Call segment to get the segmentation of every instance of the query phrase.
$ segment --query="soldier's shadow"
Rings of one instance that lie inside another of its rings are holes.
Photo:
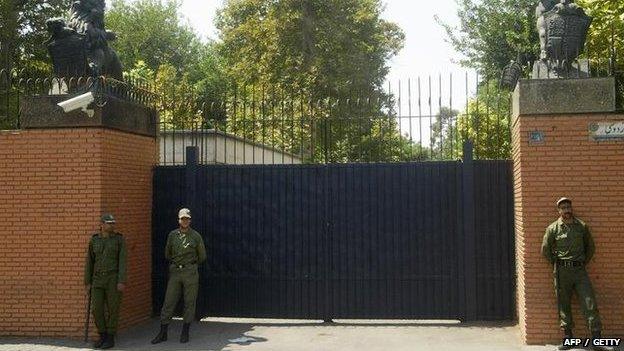
[[[229,346],[236,345],[240,345],[245,346],[260,342],[267,342],[266,338],[253,335],[254,324],[248,323],[235,323],[216,321],[205,321],[195,322],[191,325],[190,332],[190,339],[188,343],[182,344],[179,341],[180,334],[182,327],[182,321],[178,319],[173,320],[168,328],[168,341],[153,345],[149,342],[158,333],[160,321],[156,318],[147,323],[128,330],[119,335],[119,341],[115,349],[122,350],[169,350],[173,351],[196,350],[224,351],[229,349]]]
[[[123,331],[117,335],[115,345],[111,350],[125,350],[129,351],[148,350],[161,350],[182,351],[189,350],[224,351],[229,350],[233,346],[246,346],[260,342],[267,342],[266,338],[252,335],[255,324],[247,323],[211,321],[202,321],[193,323],[190,330],[190,342],[182,344],[178,341],[182,327],[182,321],[176,319],[170,324],[167,341],[155,345],[151,345],[152,338],[158,333],[160,322],[156,317],[147,322]],[[0,350],[3,345],[10,345],[8,350],[47,350],[52,349],[75,350],[92,350],[93,339],[86,343],[81,340],[69,339],[8,337],[10,338],[0,338]]]

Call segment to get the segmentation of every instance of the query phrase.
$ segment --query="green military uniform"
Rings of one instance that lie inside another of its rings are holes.
[[[122,235],[118,233],[113,233],[108,236],[104,236],[101,232],[93,235],[89,243],[86,261],[84,279],[85,285],[91,285],[92,299],[92,311],[96,326],[100,334],[116,335],[118,323],[119,309],[121,301],[121,292],[117,290],[117,283],[126,283],[126,265],[127,253],[124,239]]]
[[[168,324],[171,320],[176,306],[181,294],[183,293],[184,301],[184,323],[191,323],[194,318],[197,294],[199,285],[198,264],[201,264],[206,258],[206,251],[201,235],[190,227],[185,233],[179,229],[171,231],[168,235],[165,251],[165,257],[170,262],[169,271],[169,276],[164,303],[161,312],[161,324]]]
[[[574,325],[571,313],[571,298],[574,288],[577,292],[583,313],[587,321],[588,326],[592,333],[600,332],[602,326],[593,288],[585,268],[586,264],[590,261],[595,251],[594,241],[587,225],[577,218],[573,218],[573,223],[567,224],[560,218],[548,226],[543,238],[542,253],[554,266],[555,288],[558,300],[558,308],[561,329],[573,330]]]

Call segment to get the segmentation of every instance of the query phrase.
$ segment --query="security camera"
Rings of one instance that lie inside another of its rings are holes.
[[[86,113],[89,117],[93,117],[95,111],[91,109],[87,109],[87,106],[95,100],[94,96],[92,92],[88,92],[72,98],[61,102],[57,104],[66,113],[79,109]]]

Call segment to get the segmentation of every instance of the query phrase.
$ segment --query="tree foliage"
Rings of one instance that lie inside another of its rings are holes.
[[[624,2],[613,0],[578,0],[577,3],[586,10],[587,14],[593,18],[587,40],[587,46],[590,51],[589,55],[597,66],[604,66],[598,61],[605,62],[615,54],[616,61],[614,62],[619,70],[624,70],[624,57],[619,57],[624,51]]]
[[[500,90],[496,80],[484,81],[480,86],[479,90],[474,98],[469,100],[468,104],[464,111],[458,116],[455,128],[456,134],[463,140],[472,140],[474,145],[474,154],[476,158],[483,159],[506,159],[511,157],[511,128],[510,124],[511,100],[508,92]],[[461,144],[457,143],[457,147],[461,149]],[[461,153],[458,148],[457,153]]]
[[[163,126],[178,128],[191,128],[196,122],[202,100],[214,100],[223,93],[225,84],[221,72],[220,62],[213,42],[204,43],[181,16],[179,10],[181,2],[176,0],[165,2],[157,0],[140,0],[132,2],[121,0],[115,0],[107,14],[107,27],[118,34],[118,39],[111,43],[120,56],[128,77],[141,80],[149,84],[156,94],[162,96],[159,105]]]
[[[453,159],[457,155],[461,155],[456,151],[461,149],[461,144],[459,147],[454,144],[461,143],[457,130],[453,130],[456,126],[459,111],[441,105],[440,110],[436,116],[434,121],[431,126],[431,151],[437,154],[441,159]]]
[[[475,154],[480,157],[510,157],[509,136],[509,99],[496,83],[503,68],[512,60],[516,60],[519,54],[525,58],[537,58],[539,51],[539,40],[536,28],[535,8],[537,4],[537,0],[458,0],[458,15],[460,22],[458,28],[439,22],[447,31],[449,41],[461,57],[460,61],[464,66],[477,69],[485,78],[479,87],[479,93],[469,101],[463,112],[458,116],[454,129],[475,142]],[[616,53],[624,49],[621,33],[624,33],[624,2],[599,0],[578,0],[577,2],[594,19],[588,35],[585,56],[589,58],[595,70],[601,70],[600,74],[605,74],[612,54],[611,48],[613,43]],[[619,60],[615,68],[622,70],[624,60]],[[489,146],[498,144],[499,140],[504,141],[497,150]],[[447,132],[442,138],[450,138]]]
[[[287,117],[298,121],[293,129],[274,141],[283,142],[288,134],[296,136],[286,141],[288,149],[293,152],[302,151],[313,159],[340,160],[406,158],[412,157],[410,141],[401,136],[393,114],[391,97],[384,93],[382,85],[388,71],[387,60],[399,51],[405,38],[399,27],[380,18],[382,8],[380,0],[228,0],[218,14],[216,24],[220,34],[219,50],[226,76],[240,97],[251,101],[260,96],[286,96],[292,105],[304,107]],[[251,136],[258,127],[253,120],[235,125],[233,132]],[[232,118],[238,120],[254,118],[240,108],[239,113]],[[254,130],[237,130],[237,126],[253,126]],[[354,101],[376,101],[376,103],[358,104]],[[304,146],[298,145],[302,139],[310,142]],[[267,118],[266,114],[260,113],[260,117]],[[279,119],[270,114],[269,119]]]
[[[396,25],[379,18],[382,8],[379,0],[291,0],[279,1],[257,0],[229,0],[218,14],[216,23],[222,42],[220,53],[226,63],[228,76],[239,83],[260,85],[264,84],[313,89],[318,96],[337,96],[347,90],[356,88],[367,89],[379,89],[388,71],[387,60],[402,47],[404,35]]]
[[[139,0],[132,2],[121,0],[115,0],[106,16],[106,24],[108,28],[118,34],[118,39],[111,44],[117,50],[124,67],[132,68],[139,61],[144,62],[150,69],[157,70],[160,65],[169,64],[176,68],[177,72],[185,71],[193,68],[201,55],[203,45],[194,31],[186,24],[182,20],[179,14],[180,1],[174,0],[165,2],[156,0]]]
[[[486,78],[498,77],[502,69],[512,60],[516,59],[518,53],[537,53],[539,48],[539,38],[535,29],[536,23],[535,12],[536,0],[457,0],[458,8],[459,27],[455,27],[437,20],[445,29],[450,43],[461,56],[458,61],[464,66],[477,69]]]
[[[486,78],[497,78],[503,67],[516,58],[518,54],[534,58],[539,56],[539,39],[536,29],[535,9],[537,0],[458,0],[458,15],[460,23],[458,28],[439,22],[447,31],[448,40],[462,57],[459,61],[467,67],[477,68]],[[624,48],[624,42],[621,33],[624,33],[624,2],[607,0],[577,0],[578,5],[584,8],[587,14],[593,17],[586,44],[587,50],[586,54],[597,68],[599,62],[607,62],[611,56],[610,46],[614,42],[616,53]]]
[[[63,0],[36,1],[32,0],[2,0],[0,4],[0,42],[4,46],[5,54],[9,56],[15,67],[22,69],[30,69],[45,70],[51,67],[44,42],[49,36],[46,30],[46,20],[53,17],[62,16],[68,9],[69,4]]]
[[[60,0],[39,1],[27,0],[1,0],[0,5],[0,129],[9,129],[16,128],[19,111],[18,100],[18,91],[24,89],[16,87],[10,83],[9,76],[15,77],[17,71],[23,72],[22,78],[35,76],[44,73],[50,73],[51,65],[44,42],[48,36],[45,23],[48,18],[62,15],[67,9],[67,2]]]

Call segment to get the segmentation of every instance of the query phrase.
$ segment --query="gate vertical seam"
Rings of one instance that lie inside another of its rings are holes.
[[[183,206],[184,207],[191,209],[194,217],[198,211],[197,191],[197,184],[198,160],[198,146],[187,146],[185,150],[186,161],[185,166],[185,173],[186,183],[185,192],[185,202]],[[203,300],[201,297],[196,305],[196,310],[203,313],[205,309],[203,304]],[[203,317],[201,314],[195,314],[199,319]]]
[[[464,242],[465,292],[466,296],[465,305],[465,321],[473,321],[477,319],[477,300],[476,289],[477,285],[476,262],[475,225],[475,205],[474,182],[474,174],[473,145],[471,141],[465,141],[463,149],[463,156],[464,154],[463,164],[462,181],[463,185],[462,189],[463,205],[463,222]]]

